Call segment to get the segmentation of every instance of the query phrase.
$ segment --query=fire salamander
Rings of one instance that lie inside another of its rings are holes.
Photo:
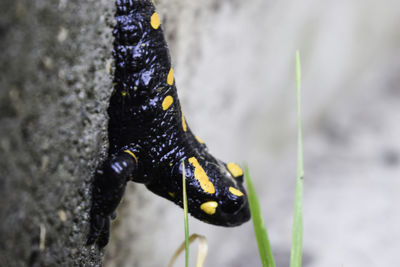
[[[116,5],[116,24],[113,30],[114,40],[113,55],[115,62],[114,90],[108,108],[109,121],[108,126],[109,149],[107,158],[96,170],[93,184],[90,232],[87,241],[88,245],[96,243],[102,248],[109,242],[110,220],[115,217],[115,211],[124,193],[128,181],[143,183],[152,192],[173,202],[182,207],[182,172],[185,171],[189,213],[198,219],[211,224],[223,226],[237,226],[249,220],[250,216],[247,197],[243,184],[243,171],[236,163],[225,163],[213,157],[202,140],[193,134],[187,123],[178,98],[169,52],[164,36],[159,16],[150,0],[117,0]],[[186,169],[182,171],[182,161]]]

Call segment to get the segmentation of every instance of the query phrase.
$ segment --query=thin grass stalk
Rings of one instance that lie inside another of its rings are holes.
[[[302,134],[301,111],[301,73],[300,54],[298,50],[296,52],[296,74],[297,96],[297,108],[298,130],[298,157],[297,168],[296,191],[295,200],[293,221],[292,236],[292,242],[290,263],[290,267],[302,267],[303,225],[303,181],[304,176],[303,157]]]

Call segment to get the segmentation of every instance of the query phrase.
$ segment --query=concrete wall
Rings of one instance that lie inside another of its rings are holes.
[[[312,0],[274,2],[257,0],[247,1],[160,1],[156,2],[170,45],[178,89],[188,123],[194,132],[205,140],[212,152],[225,161],[247,162],[257,188],[278,266],[288,266],[296,169],[296,115],[294,57],[296,48],[301,50],[303,70],[303,114],[305,177],[305,199],[304,266],[396,266],[400,235],[400,215],[395,205],[399,202],[400,147],[399,136],[400,93],[398,73],[400,68],[399,4],[393,0],[375,1],[346,1],[324,2]],[[75,265],[97,265],[102,255],[96,249],[83,246],[87,226],[88,188],[91,173],[103,154],[107,145],[105,132],[107,99],[111,92],[110,55],[112,39],[110,33],[113,17],[113,1],[4,1],[0,5],[1,91],[0,126],[1,140],[0,167],[2,178],[0,212],[3,219],[0,229],[3,241],[0,265],[21,266],[23,262],[30,266]],[[149,192],[141,185],[131,184],[112,227],[112,239],[105,252],[105,266],[165,266],[176,248],[184,239],[181,209]],[[250,222],[238,228],[228,229],[207,225],[191,218],[190,231],[206,235],[209,241],[209,255],[205,266],[261,266]],[[40,248],[40,228],[46,229],[45,248]]]
[[[0,210],[2,221],[0,227],[1,245],[0,266],[100,266],[100,251],[84,246],[88,220],[89,188],[93,169],[105,148],[106,109],[112,81],[111,77],[107,70],[110,60],[113,5],[110,1],[34,1],[2,1],[0,5],[0,44],[1,48],[0,113],[1,150],[0,154],[1,190]]]

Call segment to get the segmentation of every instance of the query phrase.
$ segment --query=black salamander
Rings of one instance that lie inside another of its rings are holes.
[[[115,62],[114,90],[108,108],[109,121],[108,128],[109,146],[108,157],[96,171],[93,184],[91,216],[91,225],[87,244],[97,243],[102,248],[108,243],[110,222],[123,195],[128,181],[143,183],[150,190],[182,207],[182,162],[184,160],[189,212],[194,217],[210,224],[225,226],[237,226],[249,220],[250,216],[247,197],[243,184],[243,171],[236,163],[225,163],[213,157],[202,140],[194,135],[187,124],[178,98],[168,49],[161,26],[160,18],[151,1],[145,0],[117,0],[116,5],[116,24],[113,31],[114,39],[113,55]]]

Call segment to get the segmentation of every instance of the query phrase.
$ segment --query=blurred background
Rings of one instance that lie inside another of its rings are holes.
[[[235,0],[173,1],[156,1],[170,47],[178,90],[188,124],[194,132],[206,142],[211,152],[222,160],[248,164],[260,201],[277,266],[289,266],[292,218],[294,202],[297,152],[297,127],[295,77],[295,52],[299,48],[302,65],[302,105],[305,173],[304,184],[304,267],[337,266],[398,266],[400,243],[400,213],[396,205],[400,200],[400,75],[400,4],[394,0],[372,1],[345,0],[331,1],[301,0],[268,1],[262,0],[239,1]],[[53,174],[41,178],[48,179],[66,173],[68,184],[79,188],[85,180],[80,198],[74,203],[67,196],[55,210],[64,209],[76,228],[72,238],[70,230],[53,230],[53,244],[63,244],[60,232],[69,237],[68,247],[74,247],[74,238],[82,241],[88,215],[78,215],[88,208],[88,186],[90,182],[90,172],[105,149],[98,146],[106,141],[104,133],[106,107],[111,79],[104,66],[109,58],[113,5],[105,1],[82,3],[59,1],[57,9],[69,19],[74,10],[80,19],[76,26],[68,20],[72,29],[65,42],[78,39],[82,58],[76,61],[71,51],[72,63],[62,61],[60,69],[67,69],[63,85],[73,91],[68,108],[84,109],[91,123],[83,125],[85,130],[78,131],[79,143],[72,142],[68,149],[84,144],[87,149],[77,163],[78,170],[54,168]],[[184,239],[182,210],[175,205],[152,194],[142,185],[131,183],[113,224],[111,242],[106,249],[104,266],[165,266],[176,249]],[[190,232],[205,235],[209,243],[209,253],[205,266],[261,266],[251,222],[236,228],[225,228],[208,225],[189,217]],[[16,118],[3,113],[9,103],[3,99],[2,134],[3,171],[9,177],[20,177],[7,167],[16,159],[7,141],[9,130],[21,126],[13,124]],[[82,67],[94,61],[94,71],[87,67],[91,76],[71,81],[68,77],[81,75]],[[4,76],[1,90],[4,99],[16,99]],[[100,255],[80,244],[79,251],[70,255]],[[56,103],[63,103],[69,93],[55,95]],[[74,164],[73,155],[71,159],[58,158],[64,165]],[[27,140],[34,151],[38,141]],[[92,41],[91,34],[96,31],[105,32],[100,34]],[[4,224],[18,221],[13,214]],[[57,85],[61,75],[59,69],[53,83]],[[50,111],[42,110],[37,113],[39,118]],[[58,23],[53,32],[62,34]],[[53,221],[45,220],[44,225],[53,226]],[[40,122],[31,131],[48,123]],[[191,256],[193,261],[196,255],[194,245]],[[72,110],[68,117],[77,118]],[[86,177],[78,168],[85,169]],[[104,11],[104,17],[95,13]],[[3,66],[12,62],[1,61]],[[12,244],[7,249],[16,249]]]

